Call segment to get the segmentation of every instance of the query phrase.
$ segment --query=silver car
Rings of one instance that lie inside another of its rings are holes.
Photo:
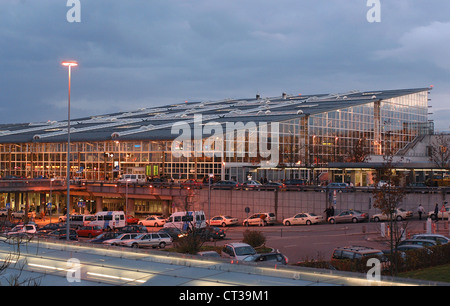
[[[337,215],[329,217],[328,222],[332,224],[336,223],[345,222],[352,222],[354,223],[366,221],[368,220],[368,214],[355,210],[344,210]]]
[[[149,233],[141,234],[132,239],[121,242],[120,245],[135,248],[141,248],[148,247],[157,248],[155,247],[164,248],[168,244],[172,244],[172,238],[168,234],[159,232],[160,233]]]

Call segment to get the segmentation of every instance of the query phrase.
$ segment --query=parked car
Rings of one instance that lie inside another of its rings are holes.
[[[405,219],[410,218],[413,216],[413,212],[411,211],[406,211],[405,209],[401,208],[397,208],[392,215],[393,219],[398,221],[407,220]],[[372,218],[375,222],[386,221],[389,219],[389,216],[383,213],[379,213],[372,216]]]
[[[332,182],[325,186],[323,186],[324,190],[334,191],[335,190],[338,192],[351,192],[355,190],[354,188],[347,183],[339,182],[341,183],[336,182]]]
[[[37,228],[35,224],[28,224],[22,225],[24,224],[21,224],[17,225],[9,231],[7,232],[7,236],[16,236],[23,235],[27,236],[29,235],[33,235],[37,233]]]
[[[76,231],[79,237],[86,237],[90,238],[95,237],[102,233],[103,231],[101,227],[99,226],[91,226],[87,225],[89,226],[84,226],[79,229]]]
[[[15,218],[20,219],[18,218],[23,218],[25,216],[25,212],[24,210],[20,210],[18,211],[12,211],[11,214],[12,217]]]
[[[161,216],[155,215],[150,215],[152,216],[148,216],[146,219],[139,221],[139,225],[157,227],[165,225],[166,219]]]
[[[173,240],[174,241],[187,235],[187,233],[183,232],[179,229],[175,227],[164,227],[159,230],[158,233],[166,233],[170,235],[168,236],[171,236]]]
[[[287,226],[294,225],[299,225],[304,224],[308,225],[315,224],[322,222],[323,218],[322,216],[319,216],[313,213],[299,213],[294,216],[283,220],[283,225]]]
[[[0,216],[7,216],[8,214],[8,209],[4,208],[0,208]]]
[[[65,228],[61,228],[51,232],[46,236],[49,238],[56,239],[65,240],[67,236],[67,229]],[[70,229],[69,232],[69,240],[78,240],[78,236],[75,230],[74,229]]]
[[[285,189],[286,185],[282,183],[276,182],[267,182],[266,184],[265,182],[261,188],[261,189],[268,190],[281,190]]]
[[[413,239],[432,240],[436,242],[438,245],[441,244],[446,244],[450,242],[450,239],[447,237],[443,235],[437,234],[416,234],[411,238]]]
[[[220,226],[224,227],[238,224],[238,220],[237,218],[225,215],[219,215],[211,218],[208,222],[209,225],[214,226]]]
[[[97,244],[101,243],[104,241],[114,239],[116,238],[121,234],[117,232],[111,232],[107,231],[109,232],[104,232],[95,237],[90,240],[86,241],[89,243],[92,243]]]
[[[203,257],[208,257],[219,258],[221,257],[220,254],[215,251],[202,251],[195,254]]]
[[[184,188],[189,188],[193,189],[202,188],[203,186],[203,182],[192,179],[190,179],[185,181],[184,181],[180,183],[180,186]]]
[[[211,188],[214,189],[233,189],[239,187],[239,183],[232,181],[222,180],[217,182],[213,184],[212,184]]]
[[[203,228],[198,230],[198,234],[205,240],[209,240],[212,241],[216,239],[224,239],[226,236],[226,234],[224,230],[220,228],[212,226],[207,226],[209,227]]]
[[[332,256],[332,261],[335,260],[341,260],[345,259],[356,260],[362,259],[364,257],[382,257],[384,254],[381,250],[372,248],[371,247],[361,246],[349,246],[347,247],[339,247],[334,249]]]
[[[126,223],[129,224],[138,224],[139,220],[139,218],[137,218],[131,215],[127,215],[126,218]]]
[[[244,182],[239,186],[243,189],[246,190],[259,189],[262,185],[261,183],[255,180],[248,180]]]
[[[257,213],[252,215],[248,218],[244,219],[243,224],[244,226],[255,225],[265,226],[268,225],[274,225],[276,221],[276,217],[274,213],[270,212],[265,212],[267,213]]]
[[[38,229],[38,235],[47,234],[53,231],[61,228],[65,228],[66,225],[61,223],[49,223],[43,226]]]
[[[228,243],[224,245],[221,253],[221,257],[234,259],[241,260],[250,255],[253,255],[257,253],[255,249],[253,247],[248,244],[244,243]]]
[[[299,190],[306,185],[306,180],[296,179],[290,179],[284,181],[285,189],[288,190]]]
[[[130,225],[127,225],[120,229],[120,232],[123,233],[147,233],[148,231],[146,227],[142,225],[134,224]]]
[[[131,239],[119,241],[119,245],[126,246],[134,248],[141,248],[148,247],[157,248],[155,247],[163,248],[167,245],[172,243],[172,238],[166,233],[152,233],[142,234],[138,235]]]
[[[368,220],[368,214],[360,211],[354,210],[344,210],[337,215],[329,217],[328,222],[332,224],[336,223],[345,222],[352,222],[354,223],[366,221]]]
[[[140,234],[137,233],[123,233],[112,239],[105,240],[101,243],[103,244],[108,245],[120,245],[126,240],[134,239],[134,238]]]
[[[284,255],[280,253],[276,252],[270,252],[272,253],[267,253],[250,255],[246,257],[241,261],[246,262],[254,262],[261,265],[268,265],[270,266],[276,264],[287,265],[288,263],[288,258]]]
[[[407,245],[421,245],[425,247],[431,247],[437,245],[436,241],[432,240],[424,239],[405,239],[407,240],[400,241],[398,245],[398,246]]]
[[[443,218],[445,219],[449,219],[450,211],[450,207],[446,207],[445,210],[445,212],[441,212],[441,208],[439,208],[438,217],[439,220]],[[434,211],[430,211],[428,214],[428,215],[432,220],[436,220],[436,215]]]

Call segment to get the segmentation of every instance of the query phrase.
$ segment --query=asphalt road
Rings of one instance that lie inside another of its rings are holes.
[[[295,263],[300,261],[316,259],[330,260],[334,248],[342,246],[358,245],[376,248],[381,250],[390,248],[389,239],[381,237],[381,223],[368,222],[360,223],[317,224],[313,225],[287,226],[279,225],[262,227],[254,226],[248,229],[262,232],[266,238],[266,246],[277,249],[289,258],[289,263]],[[229,242],[238,241],[242,241],[243,235],[243,231],[247,228],[240,226],[235,227],[229,227],[225,229],[227,235],[225,239],[211,244],[221,245]],[[425,221],[411,220],[403,223],[406,228],[406,236],[425,232]],[[439,233],[448,236],[449,232],[448,225],[446,229],[443,221],[439,225]]]

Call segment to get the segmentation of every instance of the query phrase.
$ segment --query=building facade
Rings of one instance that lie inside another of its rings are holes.
[[[384,155],[388,147],[393,152],[399,151],[419,136],[433,132],[428,119],[428,96],[430,88],[362,92],[356,91],[340,94],[283,96],[273,98],[233,99],[211,102],[192,102],[72,120],[71,137],[70,173],[73,178],[103,181],[115,180],[123,173],[145,173],[149,178],[158,177],[177,180],[202,179],[210,174],[222,179],[245,180],[250,176],[255,180],[263,177],[273,180],[290,178],[301,178],[312,182],[330,167],[330,163],[355,161],[358,157],[357,149],[367,155]],[[2,177],[51,178],[65,178],[67,169],[67,121],[39,123],[0,125],[0,173]],[[192,132],[183,142],[178,141],[180,129],[175,128],[178,123],[191,128]],[[260,149],[265,146],[270,149],[270,162],[266,154]],[[184,154],[174,154],[180,149]]]

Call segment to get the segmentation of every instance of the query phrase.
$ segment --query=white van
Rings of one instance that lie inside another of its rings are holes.
[[[126,225],[126,221],[125,214],[123,211],[103,211],[95,214],[95,219],[88,224],[91,226],[99,226],[103,229],[109,229],[113,230],[117,228],[121,228],[125,226]]]
[[[177,228],[182,231],[186,231],[194,227],[198,229],[206,227],[206,220],[205,215],[203,211],[184,211],[180,212],[175,212],[169,217],[163,227],[173,227]]]
[[[117,181],[120,183],[125,184],[128,182],[128,184],[145,184],[147,180],[147,179],[146,175],[142,174],[123,174],[121,178]]]
[[[70,215],[69,218],[69,223],[70,227],[75,228],[79,228],[87,225],[92,221],[96,220],[96,217],[93,215]]]

